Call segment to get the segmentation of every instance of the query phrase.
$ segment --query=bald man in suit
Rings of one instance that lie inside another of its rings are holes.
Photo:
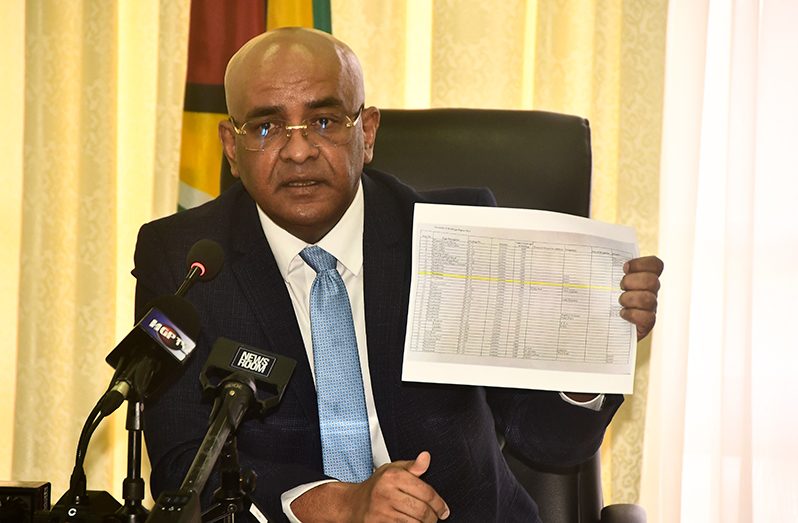
[[[245,44],[229,62],[225,82],[230,119],[219,124],[219,134],[233,174],[241,180],[209,204],[142,226],[136,250],[137,312],[143,314],[145,302],[174,288],[181,280],[185,253],[196,240],[207,237],[220,243],[226,253],[225,267],[214,281],[193,288],[186,297],[196,305],[203,325],[195,355],[180,378],[145,408],[145,437],[153,465],[153,494],[179,485],[205,433],[210,406],[202,400],[198,376],[214,341],[223,336],[293,358],[299,362],[280,405],[263,419],[245,421],[237,432],[242,464],[258,472],[258,485],[253,498],[279,521],[538,521],[537,507],[506,466],[496,440],[496,426],[511,447],[535,462],[564,465],[582,462],[598,449],[605,430],[623,397],[402,382],[401,375],[410,275],[412,213],[415,202],[496,205],[490,192],[481,190],[436,191],[434,197],[416,192],[392,176],[363,167],[372,160],[380,110],[366,106],[361,67],[352,50],[332,36],[312,30],[290,28],[265,33]],[[350,301],[360,363],[373,463],[371,476],[361,482],[341,481],[325,472],[317,398],[308,296],[315,274],[299,254],[305,247],[316,245],[334,255]],[[639,339],[653,328],[662,262],[654,256],[629,261],[623,281],[622,316],[636,325]]]

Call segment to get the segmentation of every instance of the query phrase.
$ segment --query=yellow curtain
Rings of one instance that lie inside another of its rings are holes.
[[[130,273],[136,233],[140,224],[173,211],[176,203],[180,128],[185,77],[189,0],[132,1],[78,0],[69,2],[12,2],[17,46],[0,52],[11,55],[18,90],[10,93],[17,108],[11,156],[21,159],[5,174],[22,182],[11,197],[22,198],[17,210],[4,208],[3,224],[19,239],[16,259],[3,259],[17,294],[2,303],[4,310],[18,302],[18,319],[12,330],[18,334],[18,344],[5,357],[16,361],[16,386],[4,400],[0,445],[4,478],[52,481],[54,502],[66,489],[82,424],[107,384],[112,372],[102,360],[132,326],[134,281]],[[120,415],[103,424],[91,442],[85,467],[91,489],[107,490],[120,499],[121,479],[125,476],[126,444],[123,408]]]
[[[6,2],[0,24],[0,46],[6,77],[0,88],[0,101],[9,120],[7,138],[0,143],[7,163],[0,205],[4,241],[0,310],[5,320],[7,350],[0,351],[6,379],[0,381],[0,477],[51,480],[56,498],[65,491],[81,424],[111,375],[101,360],[130,328],[133,303],[132,252],[139,224],[174,210],[177,198],[180,135],[190,0]],[[636,226],[643,254],[654,252],[657,233],[657,194],[666,0],[515,0],[506,2],[409,0],[404,2],[332,1],[333,33],[351,45],[364,62],[368,103],[383,107],[480,107],[551,110],[583,115],[591,120],[594,152],[593,217]],[[635,391],[613,423],[603,455],[606,502],[635,501],[638,496],[647,373],[647,347],[642,347]],[[124,420],[119,416],[94,437],[86,463],[90,488],[110,491],[117,497],[125,472]]]
[[[547,110],[582,115],[591,121],[594,157],[593,218],[635,226],[643,254],[655,253],[657,241],[659,151],[667,0],[520,0],[499,2],[440,0],[408,0],[404,2],[332,1],[333,34],[350,44],[363,62],[366,80],[367,104],[391,108],[468,107]],[[602,454],[605,502],[634,502],[639,496],[645,399],[647,393],[649,341],[640,346],[634,395],[627,400],[611,426]]]
[[[9,2],[4,7],[3,16],[0,16],[0,58],[3,64],[4,81],[0,83],[0,112],[5,118],[6,130],[0,143],[0,157],[5,159],[5,167],[0,173],[3,189],[0,193],[0,236],[3,240],[3,247],[0,252],[0,315],[4,346],[0,351],[0,400],[0,478],[11,478],[14,419],[14,401],[16,389],[17,334],[19,277],[21,201],[23,152],[25,53],[25,11],[23,2]]]

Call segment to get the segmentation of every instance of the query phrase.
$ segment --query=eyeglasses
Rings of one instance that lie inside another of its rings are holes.
[[[245,150],[255,151],[278,150],[285,146],[291,138],[293,131],[299,131],[314,147],[321,147],[325,145],[339,146],[349,144],[354,134],[353,129],[360,119],[364,106],[362,104],[354,115],[347,115],[342,112],[329,111],[304,121],[297,125],[288,125],[270,116],[258,118],[245,122],[239,127],[231,115],[229,120],[238,136],[242,138]]]

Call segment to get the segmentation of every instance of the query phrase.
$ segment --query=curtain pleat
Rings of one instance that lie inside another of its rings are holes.
[[[86,0],[79,2],[30,2],[26,5],[24,118],[21,236],[18,332],[12,478],[51,481],[54,501],[66,490],[81,426],[110,379],[112,369],[103,363],[106,355],[132,326],[134,281],[130,273],[137,226],[163,212],[156,194],[164,190],[172,195],[172,210],[176,193],[162,182],[174,185],[177,165],[168,161],[175,156],[160,152],[180,143],[173,122],[179,122],[182,103],[188,2],[157,1],[126,3]],[[90,487],[118,494],[125,469],[124,408],[118,417],[102,425],[92,440],[85,464]]]

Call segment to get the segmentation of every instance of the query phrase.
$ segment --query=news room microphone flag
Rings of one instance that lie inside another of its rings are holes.
[[[311,27],[331,33],[331,21],[330,0],[238,0],[234,2],[221,2],[217,0],[192,0],[191,5],[187,75],[183,119],[180,166],[179,209],[187,209],[209,201],[219,195],[222,175],[230,179],[229,166],[223,156],[217,130],[218,122],[227,118],[223,81],[226,64],[238,48],[251,38],[267,30],[288,26]]]

